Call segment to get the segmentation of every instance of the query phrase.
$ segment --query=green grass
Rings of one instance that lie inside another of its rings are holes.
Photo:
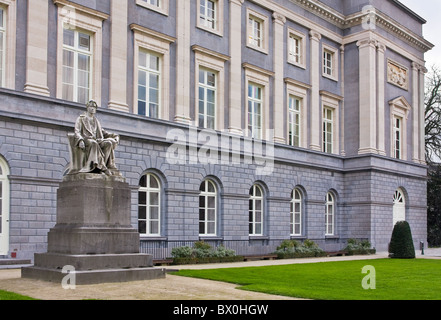
[[[393,259],[372,260],[329,262],[276,266],[221,269],[191,270],[182,270],[173,274],[181,276],[186,276],[228,282],[240,285],[240,289],[301,298],[331,300],[441,300],[441,260],[413,259],[409,260]],[[375,267],[376,289],[366,290],[362,288],[362,280],[369,274],[362,274],[362,268],[367,265]]]
[[[5,300],[37,300],[30,297],[25,296],[15,293],[7,291],[1,290],[0,291],[0,301]]]

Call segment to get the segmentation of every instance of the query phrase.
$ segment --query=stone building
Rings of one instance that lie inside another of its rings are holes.
[[[243,254],[269,253],[284,239],[311,239],[327,250],[341,249],[349,238],[368,239],[378,251],[387,250],[394,222],[405,219],[410,223],[415,243],[426,242],[426,169],[424,149],[424,54],[434,46],[423,37],[422,28],[425,20],[396,0],[126,0],[0,0],[0,255],[28,258],[47,249],[47,233],[56,223],[56,193],[59,183],[69,168],[68,133],[72,132],[75,120],[85,109],[85,103],[92,98],[100,105],[98,116],[105,128],[120,135],[122,140],[116,151],[117,166],[132,187],[132,223],[140,229],[142,250],[154,253],[156,258],[170,255],[170,248],[202,239],[213,244],[223,244]]]

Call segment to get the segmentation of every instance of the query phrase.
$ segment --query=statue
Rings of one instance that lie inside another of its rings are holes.
[[[119,135],[105,131],[98,120],[95,116],[98,106],[95,101],[91,100],[86,105],[87,109],[86,113],[80,115],[76,121],[75,128],[75,133],[68,135],[72,160],[69,175],[80,173],[102,173],[108,176],[115,174],[119,174],[115,164],[115,160],[114,151],[120,140]]]

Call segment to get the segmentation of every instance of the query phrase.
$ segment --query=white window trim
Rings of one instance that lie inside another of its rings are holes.
[[[264,140],[264,139],[268,140],[272,139],[269,132],[269,114],[270,82],[270,77],[274,77],[274,73],[244,62],[243,66],[245,70],[245,112],[245,127],[246,135],[250,137],[248,130],[247,131],[248,125],[248,87],[250,83],[260,86],[262,89],[262,103],[263,101],[262,110],[262,134],[261,139]]]
[[[268,17],[257,12],[247,7],[247,15],[246,24],[247,28],[246,45],[250,48],[259,51],[263,53],[268,54],[269,40],[269,30]],[[251,30],[249,25],[249,21],[251,18],[261,23],[261,46],[257,46],[250,43],[249,39],[251,34]]]
[[[291,236],[300,236],[302,235],[303,223],[303,212],[304,208],[303,203],[303,195],[301,191],[297,188],[296,187],[293,191],[293,195],[291,199],[292,208],[291,212],[292,220],[291,227],[292,225],[292,231]],[[295,206],[296,202],[300,204],[300,210],[299,217],[300,221],[297,222],[295,218],[296,211],[295,210]],[[298,224],[300,226],[299,230],[299,234],[295,232],[295,226]],[[295,196],[296,192],[300,195],[300,199],[296,199]]]
[[[331,236],[335,235],[335,221],[336,203],[335,196],[330,192],[329,191],[326,195],[325,216],[325,236]],[[328,207],[331,203],[332,205],[332,212],[328,212]],[[332,219],[331,223],[328,223],[328,216],[331,215]],[[328,201],[328,200],[329,195],[330,196],[332,197],[332,202]],[[332,228],[331,232],[328,232],[329,226]]]
[[[339,49],[330,46],[325,44],[322,44],[322,53],[321,57],[322,67],[322,73],[323,77],[336,81],[338,81],[339,69],[339,57],[338,53]],[[324,70],[324,53],[327,52],[331,53],[332,57],[332,62],[331,60],[332,66],[331,70],[332,74],[328,75]]]
[[[252,200],[253,202],[252,217],[252,221],[249,221],[249,225],[251,223],[253,227],[253,229],[251,233],[248,234],[251,236],[262,236],[264,232],[264,228],[265,210],[265,197],[264,192],[261,186],[257,184],[256,184],[252,186],[253,194],[249,196],[249,200]],[[256,233],[256,215],[255,200],[261,200],[261,223],[260,221],[261,227],[261,231],[260,233]],[[259,197],[254,195],[254,188],[258,188],[260,190],[261,196]]]
[[[214,29],[201,24],[200,19],[201,12],[200,11],[200,1],[202,0],[197,0],[197,21],[196,26],[199,28],[204,30],[215,34],[221,36],[223,36],[224,30],[224,0],[211,0],[215,2],[215,19],[216,23]]]
[[[203,208],[199,207],[199,210],[204,208],[204,212],[205,216],[204,215],[205,220],[203,221],[205,225],[204,230],[205,228],[205,233],[199,233],[199,236],[215,236],[217,235],[218,213],[218,189],[216,185],[212,180],[208,179],[207,179],[202,182],[203,184],[207,184],[211,183],[213,186],[215,191],[213,192],[205,191],[201,191],[199,195],[200,198],[201,196],[205,197],[205,207]],[[215,205],[214,233],[208,233],[208,222],[213,222],[208,220],[207,211],[207,200],[206,202],[207,197],[214,197]],[[199,222],[201,222],[200,219]]]
[[[141,48],[150,52],[154,53],[160,57],[160,64],[161,68],[160,72],[161,76],[159,104],[160,104],[158,114],[160,119],[169,120],[170,114],[169,115],[170,105],[169,94],[170,72],[170,44],[174,42],[177,39],[171,37],[132,23],[130,27],[134,34],[134,80],[133,90],[134,88],[133,97],[133,113],[138,115],[138,80],[139,50]]]
[[[229,60],[229,57],[196,45],[191,47],[195,54],[195,104],[195,115],[198,115],[199,85],[199,69],[202,68],[214,72],[216,75],[216,111],[215,130],[220,130],[224,129],[225,92],[225,62]],[[195,116],[196,126],[198,123],[198,117]]]
[[[399,187],[395,192],[393,198],[393,211],[392,226],[396,226],[394,225],[399,221],[406,221],[406,201],[403,190]]]
[[[4,51],[3,60],[4,58],[3,73],[2,78],[3,87],[11,89],[15,89],[15,84],[16,62],[15,60],[16,56],[16,27],[17,29],[16,20],[16,0],[0,0],[0,5],[4,11],[5,36],[4,43]]]
[[[289,27],[288,26],[288,31],[287,52],[287,62],[301,68],[306,69],[306,59],[307,61],[306,52],[306,35],[300,32]],[[291,37],[297,38],[299,40],[300,44],[300,61],[298,62],[291,58],[292,57],[290,53],[291,53],[290,47]]]
[[[169,15],[169,0],[159,0],[160,2],[160,6],[156,6],[146,2],[147,1],[140,0],[136,0],[136,4],[140,6],[167,16]]]
[[[395,118],[400,118],[402,126],[401,129],[401,146],[402,148],[399,159],[404,160],[408,160],[407,154],[408,148],[407,150],[408,143],[407,134],[408,124],[407,126],[408,118],[412,108],[411,106],[404,97],[399,97],[389,102],[390,108],[390,134],[391,140],[390,147],[391,145],[390,153],[392,158],[395,158],[394,147],[395,140],[394,131],[394,124]]]
[[[300,133],[300,143],[299,147],[303,148],[307,148],[307,140],[308,132],[307,117],[308,95],[308,91],[311,87],[311,86],[290,78],[285,78],[286,87],[287,93],[287,105],[286,109],[289,113],[289,100],[290,96],[293,96],[302,99],[300,114],[301,114]],[[287,137],[289,137],[289,119],[288,117],[287,128]],[[289,144],[289,139],[287,141]]]
[[[148,179],[152,176],[157,182],[159,187],[158,188],[144,187],[139,187],[138,190],[140,192],[146,192],[146,233],[140,233],[140,236],[147,237],[151,237],[160,236],[161,234],[161,182],[159,178],[155,174],[151,173],[147,173],[143,175]],[[158,219],[154,219],[158,221],[158,233],[152,233],[150,229],[150,222],[151,220],[150,215],[149,194],[152,192],[158,192]],[[139,222],[139,216],[138,219]]]
[[[323,127],[323,108],[331,109],[333,112],[333,131],[332,150],[332,154],[339,154],[340,146],[340,105],[339,101],[343,98],[328,92],[324,91],[320,91],[321,98],[322,104],[322,111],[321,115],[322,119],[321,123]],[[324,153],[326,151],[323,148],[323,131],[321,127],[321,133],[322,137],[321,142],[321,148]]]
[[[142,71],[146,73],[148,77],[152,74],[159,76],[158,90],[159,94],[158,95],[158,108],[157,112],[158,114],[158,118],[161,118],[162,102],[162,87],[163,89],[162,80],[162,76],[161,72],[162,68],[162,55],[158,55],[157,53],[137,47],[139,48],[138,55],[141,50],[147,54],[153,56],[157,57],[158,59],[159,70],[152,70],[147,67],[143,67],[139,66],[139,60],[138,61],[138,66],[137,70],[138,72],[137,76],[139,82],[139,71]],[[146,79],[146,99],[145,116],[151,118],[155,118],[150,114],[149,87],[149,81],[150,80]],[[138,102],[140,97],[136,96],[136,102],[134,102],[135,107],[138,115],[139,115]],[[139,91],[139,84],[137,81],[136,86]],[[139,59],[139,55],[138,58]]]
[[[101,99],[102,67],[102,28],[103,20],[107,20],[109,17],[107,14],[78,5],[66,0],[54,0],[54,3],[58,5],[58,22],[57,31],[58,35],[57,56],[57,98],[62,100],[63,96],[62,76],[63,78],[63,67],[62,63],[63,59],[63,30],[65,25],[82,30],[91,34],[91,40],[93,45],[91,49],[92,55],[92,59],[91,68],[92,72],[91,79],[91,93],[90,98],[100,103]],[[68,14],[66,14],[67,10],[73,10]]]

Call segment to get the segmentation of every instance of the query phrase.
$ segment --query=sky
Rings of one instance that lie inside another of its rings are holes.
[[[433,65],[438,65],[436,66],[441,67],[441,0],[400,0],[401,4],[402,3],[420,16],[428,22],[423,26],[423,32],[425,39],[435,45],[435,48],[427,52],[425,56],[426,62],[426,68],[430,70]]]

